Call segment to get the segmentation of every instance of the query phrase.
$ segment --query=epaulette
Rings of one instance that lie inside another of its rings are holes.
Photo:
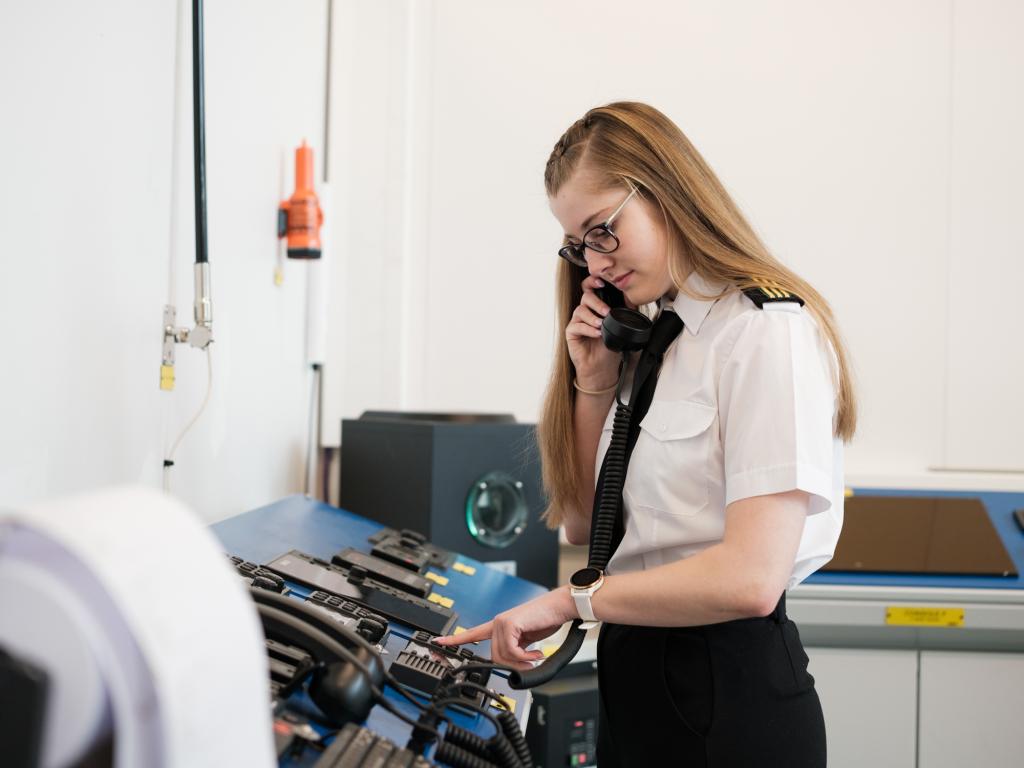
[[[799,297],[785,290],[775,282],[753,279],[757,285],[743,290],[745,294],[751,299],[758,309],[762,309],[764,304],[778,302],[794,302],[804,306],[804,301]]]

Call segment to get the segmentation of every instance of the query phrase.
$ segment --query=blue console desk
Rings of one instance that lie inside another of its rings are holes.
[[[384,527],[364,518],[298,494],[217,523],[211,527],[228,553],[262,565],[293,549],[330,561],[332,555],[348,546],[369,553],[368,538]],[[456,561],[476,570],[472,575],[450,568],[443,572],[449,583],[434,589],[437,593],[453,600],[452,609],[458,613],[457,627],[468,628],[491,619],[495,614],[546,592],[544,587],[497,571],[478,561],[458,555]],[[366,726],[403,746],[412,729],[380,707],[374,707]],[[500,673],[493,673],[489,686],[515,702],[515,711],[525,731],[531,696],[525,691],[513,691]],[[385,664],[401,650],[415,631],[401,624],[390,622],[391,634],[384,651]],[[488,737],[494,728],[480,715],[472,716],[449,709],[447,713],[459,725]],[[414,719],[419,711],[389,689],[385,694]],[[470,646],[475,653],[490,657],[489,641]],[[309,591],[290,583],[294,595],[305,597]],[[304,761],[291,761],[288,765],[309,764]]]

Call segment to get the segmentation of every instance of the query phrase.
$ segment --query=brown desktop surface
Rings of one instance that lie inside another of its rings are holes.
[[[925,574],[1017,576],[1018,572],[991,522],[983,503],[977,498],[942,498],[853,496],[845,500],[844,524],[833,559],[821,571],[917,573]]]

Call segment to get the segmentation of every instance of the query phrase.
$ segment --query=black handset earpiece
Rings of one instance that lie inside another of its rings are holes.
[[[602,338],[605,345],[612,351],[626,353],[642,349],[650,337],[652,326],[650,319],[638,312],[624,307],[610,309],[609,313],[602,322]]]
[[[611,309],[602,322],[602,338],[606,347],[615,352],[630,352],[642,349],[649,339],[653,325],[649,318],[637,311],[626,308],[623,293],[610,284],[606,283],[603,287],[594,291]]]

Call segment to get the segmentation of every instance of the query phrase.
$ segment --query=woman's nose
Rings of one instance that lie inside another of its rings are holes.
[[[585,256],[589,273],[594,276],[598,276],[608,268],[613,262],[609,254],[603,253],[586,248],[585,252]]]

